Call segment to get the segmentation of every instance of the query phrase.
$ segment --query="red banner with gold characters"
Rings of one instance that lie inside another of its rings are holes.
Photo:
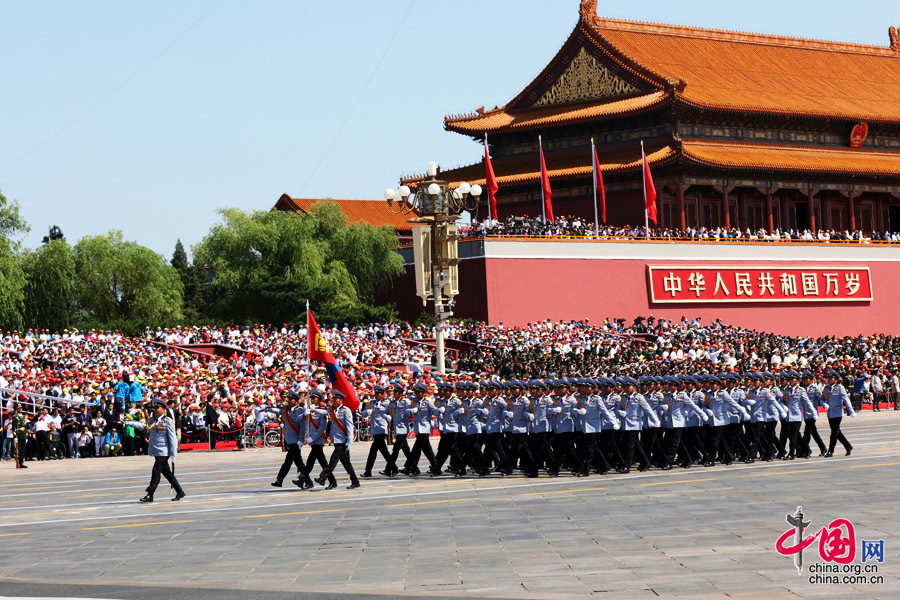
[[[657,266],[647,265],[647,272],[649,297],[652,304],[762,303],[777,302],[870,302],[873,298],[869,267],[776,266],[737,266],[685,265]]]

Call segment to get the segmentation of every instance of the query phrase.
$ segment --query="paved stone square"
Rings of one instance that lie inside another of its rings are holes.
[[[189,496],[180,503],[169,502],[165,481],[152,505],[139,504],[153,462],[147,457],[30,462],[28,470],[15,470],[11,462],[0,463],[0,596],[34,596],[110,598],[386,598],[399,597],[558,598],[593,596],[612,598],[688,597],[693,598],[900,598],[900,522],[896,512],[900,494],[900,412],[888,411],[844,420],[844,430],[854,447],[853,456],[722,466],[589,477],[383,478],[364,480],[361,490],[324,490],[302,491],[290,485],[280,489],[269,486],[283,457],[279,450],[181,453],[176,471]],[[798,575],[791,559],[775,552],[776,539],[789,528],[784,517],[802,504],[811,534],[834,519],[845,518],[855,525],[858,564],[860,539],[885,541],[885,562],[877,565],[883,584],[810,585],[808,564],[820,563],[817,541],[804,551],[804,575]],[[360,442],[352,450],[355,466],[361,473],[368,445]]]

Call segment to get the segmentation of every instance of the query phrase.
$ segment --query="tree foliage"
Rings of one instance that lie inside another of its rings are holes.
[[[182,318],[182,297],[183,287],[177,272],[163,257],[134,242],[123,240],[121,231],[112,231],[105,235],[83,237],[74,248],[77,299],[84,313],[80,318],[103,323],[120,322],[124,320],[152,323],[168,322]]]
[[[19,207],[17,201],[9,201],[0,191],[0,328],[8,330],[22,328],[24,323],[24,290],[26,281],[21,261],[17,255],[21,244],[16,238],[30,229],[20,214]]]
[[[396,234],[391,227],[376,228],[366,223],[349,224],[339,205],[331,200],[314,204],[309,212],[259,211],[249,213],[236,209],[219,210],[222,219],[194,249],[195,264],[211,268],[213,278],[210,308],[216,316],[236,321],[289,322],[302,320],[307,298],[315,308],[321,321],[361,321],[373,318],[388,320],[392,310],[371,305],[374,288],[402,272],[402,258],[395,252]]]
[[[60,331],[71,326],[72,298],[75,276],[75,263],[72,249],[62,236],[49,241],[35,251],[28,251],[22,254],[22,264],[26,281],[25,292],[25,323],[30,327]]]

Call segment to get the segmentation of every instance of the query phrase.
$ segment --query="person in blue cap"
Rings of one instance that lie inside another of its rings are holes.
[[[483,409],[487,410],[483,431],[484,445],[481,467],[479,471],[479,476],[488,476],[491,472],[492,464],[496,464],[501,474],[505,474],[506,462],[506,456],[504,446],[502,442],[503,428],[507,406],[506,400],[501,393],[501,386],[495,383],[487,387],[487,397],[483,403]],[[482,385],[482,390],[486,389]]]
[[[413,386],[414,400],[413,404],[409,411],[413,416],[416,439],[404,469],[408,476],[413,477],[420,474],[418,463],[420,455],[424,454],[429,463],[429,472],[433,472],[435,468],[435,457],[430,440],[430,436],[433,430],[432,416],[436,413],[432,399],[427,396],[428,388],[424,383],[418,382]]]
[[[530,470],[534,459],[531,454],[527,438],[534,416],[530,411],[531,397],[524,393],[524,389],[517,389],[514,396],[509,404],[509,410],[512,414],[511,418],[511,433],[510,446],[507,456],[506,472],[509,474],[518,467],[521,454],[521,466],[526,472]],[[540,392],[541,384],[535,380],[530,380],[528,384],[528,390],[536,395]]]
[[[762,373],[764,380],[763,388],[768,394],[769,399],[768,410],[766,417],[764,433],[769,444],[776,452],[774,456],[769,456],[766,460],[770,461],[775,458],[782,458],[785,454],[784,444],[780,443],[780,439],[776,434],[776,429],[779,421],[787,416],[787,411],[779,397],[782,395],[780,390],[774,384],[775,376],[769,372]]]
[[[819,456],[824,456],[827,449],[817,429],[816,422],[818,418],[819,407],[825,407],[824,398],[821,390],[815,383],[815,375],[810,371],[802,371],[802,383],[806,387],[807,395],[814,409],[804,411],[804,421],[805,425],[803,435],[800,443],[802,455],[801,458],[809,458],[812,453],[810,443],[811,439],[815,441],[820,451]]]
[[[300,395],[293,391],[287,391],[284,395],[284,402],[281,408],[267,407],[266,411],[275,414],[280,414],[282,418],[284,442],[287,452],[275,480],[270,484],[274,487],[282,487],[284,479],[288,475],[291,465],[295,465],[298,475],[304,472],[305,466],[302,456],[301,449],[307,438],[306,410],[299,405]]]
[[[557,474],[562,467],[574,472],[580,469],[580,461],[575,454],[574,436],[575,426],[575,410],[577,403],[575,397],[571,395],[571,383],[565,379],[554,382],[556,392],[552,397],[554,404],[551,416],[551,422],[553,430],[552,445]]]
[[[704,466],[709,467],[714,466],[717,456],[721,456],[722,463],[729,466],[735,458],[727,444],[721,444],[724,428],[728,422],[728,406],[749,418],[750,416],[742,406],[729,395],[727,391],[721,389],[722,380],[716,376],[710,375],[706,377],[710,388],[706,401],[706,408],[709,419],[710,430],[707,449],[708,453],[708,459]]]
[[[623,465],[618,469],[618,473],[629,473],[636,449],[638,455],[640,472],[647,471],[651,466],[648,458],[640,445],[635,444],[642,427],[643,418],[646,413],[653,425],[659,427],[659,420],[654,410],[647,402],[643,395],[637,392],[638,381],[630,377],[621,378],[626,395],[622,397],[619,414],[624,424],[624,430],[622,439],[623,445]]]
[[[167,416],[165,400],[157,398],[153,400],[153,415],[147,428],[148,442],[148,455],[154,457],[154,463],[150,483],[146,489],[146,495],[139,500],[148,503],[154,501],[154,494],[160,482],[161,476],[165,478],[172,486],[176,493],[172,501],[180,501],[186,494],[169,466],[169,458],[173,459],[177,456],[178,448],[173,419]]]
[[[309,417],[308,441],[310,445],[310,453],[307,458],[306,465],[301,477],[291,482],[304,490],[314,488],[310,474],[317,462],[324,470],[329,466],[324,454],[324,447],[326,443],[326,433],[328,422],[328,412],[324,404],[324,396],[318,389],[314,389],[309,392],[307,409]],[[329,473],[329,489],[333,489],[338,486],[333,476]]]
[[[374,386],[373,391],[374,397],[369,403],[366,409],[361,412],[361,417],[369,419],[372,436],[373,440],[370,447],[362,477],[367,478],[372,477],[372,469],[379,451],[386,461],[385,473],[389,476],[397,471],[386,443],[391,424],[391,416],[389,403],[385,399],[384,389],[380,386]]]
[[[534,461],[527,475],[531,477],[537,477],[540,470],[544,465],[551,476],[559,475],[558,468],[550,441],[550,435],[552,431],[551,415],[554,407],[554,399],[549,395],[547,383],[539,382],[539,386],[534,390],[529,409],[532,415],[529,437],[530,450]]]
[[[691,464],[690,454],[683,446],[681,442],[682,434],[687,422],[688,411],[694,413],[703,422],[709,419],[705,412],[694,403],[689,393],[686,377],[665,376],[664,378],[667,389],[664,401],[667,407],[663,415],[665,431],[664,444],[665,449],[664,462],[661,468],[665,470],[671,469],[676,462],[676,453],[681,452],[681,466],[688,468]]]
[[[345,469],[350,479],[351,483],[348,489],[355,489],[361,487],[350,458],[350,450],[354,437],[354,424],[352,411],[342,403],[345,395],[338,390],[332,390],[329,406],[329,415],[332,424],[331,435],[334,447],[327,466],[315,481],[320,485],[325,485],[325,480],[329,480],[328,490],[337,486],[332,475],[339,461]]]
[[[828,450],[825,457],[832,457],[838,440],[844,446],[847,456],[850,456],[853,448],[841,431],[840,426],[845,408],[850,418],[855,418],[855,412],[853,408],[846,389],[840,382],[841,378],[839,373],[831,369],[828,373],[829,385],[823,390],[831,432]]]
[[[385,470],[380,473],[392,477],[399,472],[397,465],[401,451],[404,455],[405,461],[409,461],[410,451],[407,440],[410,429],[410,409],[411,405],[408,399],[404,396],[405,392],[402,386],[397,385],[393,390],[389,409],[394,437],[394,441],[390,456],[390,462],[393,466],[393,470]],[[405,467],[402,472],[406,473]]]
[[[804,419],[804,414],[817,410],[810,400],[806,390],[800,383],[800,375],[796,370],[787,371],[788,386],[783,389],[782,400],[789,412],[783,424],[788,428],[786,437],[791,446],[783,459],[790,460],[805,454],[799,445],[799,436],[800,426]]]

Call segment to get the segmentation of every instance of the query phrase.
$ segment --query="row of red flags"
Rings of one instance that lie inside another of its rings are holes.
[[[657,223],[656,192],[647,158],[642,146],[642,166],[644,182],[644,207],[646,211],[648,220]],[[552,205],[552,191],[541,142],[539,141],[543,211],[546,220],[554,221]],[[606,223],[606,206],[605,189],[596,148],[592,145],[592,166],[594,187],[599,195],[600,205],[600,223]],[[486,185],[489,196],[489,214],[496,217],[497,211],[495,194],[499,189],[499,185],[493,169],[487,143],[485,143],[485,155]]]

